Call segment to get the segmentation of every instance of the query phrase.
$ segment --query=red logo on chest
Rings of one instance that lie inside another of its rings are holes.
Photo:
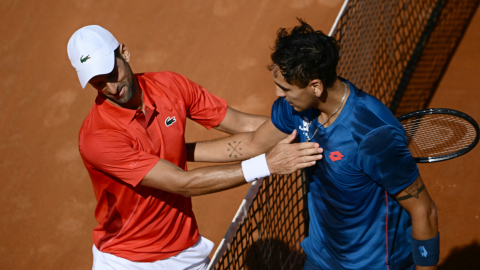
[[[345,157],[338,151],[333,151],[335,152],[331,152],[329,156],[330,159],[335,162],[335,161],[342,160],[342,157]]]

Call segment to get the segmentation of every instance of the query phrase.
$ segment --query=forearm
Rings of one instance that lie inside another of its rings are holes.
[[[203,167],[187,171],[185,171],[178,169],[172,172],[165,173],[166,170],[155,170],[160,173],[153,171],[149,172],[142,182],[143,185],[181,195],[187,197],[197,196],[217,192],[236,187],[247,183],[242,172],[241,163],[227,165]],[[175,179],[175,181],[170,181],[167,186],[164,179]],[[162,164],[158,167],[166,165]]]
[[[432,265],[438,260],[438,239],[434,238],[438,235],[438,224],[436,207],[427,190],[420,175],[408,188],[407,186],[403,191],[395,198],[410,215],[412,220],[412,253],[414,258],[414,262],[417,262],[416,270],[436,269],[436,266],[420,266],[417,264]]]
[[[415,263],[415,261],[420,264],[429,265],[435,264],[435,261],[438,260],[438,251],[439,247],[435,237],[438,235],[438,229],[437,212],[435,204],[431,198],[423,181],[420,175],[409,187],[408,187],[398,194],[396,195],[396,199],[406,211],[410,214],[412,221],[412,252]],[[417,264],[416,269],[421,270],[432,269],[436,269],[436,266],[418,266]],[[423,249],[426,247],[429,251]]]
[[[217,162],[221,163],[226,162],[232,162],[244,160],[258,155],[264,153],[270,149],[275,144],[258,144],[252,143],[252,133],[241,133],[235,135],[210,141],[206,141],[187,144],[188,158],[189,161],[202,162]]]
[[[417,213],[412,216],[412,238],[419,240],[428,240],[433,238],[437,236],[438,232],[438,225],[436,207],[432,200],[430,207],[423,211],[418,211],[421,213]],[[437,266],[418,266],[417,264],[416,269],[419,270],[428,270],[437,269]]]
[[[323,151],[317,143],[289,144],[295,139],[296,131],[275,146],[268,154],[247,162],[227,165],[205,167],[187,171],[183,170],[171,162],[161,159],[157,163],[145,176],[139,185],[146,186],[189,197],[216,192],[236,187],[259,178],[267,176],[271,174],[289,174],[301,169],[314,165],[316,161],[321,160]]]
[[[427,208],[417,212],[411,214],[412,220],[412,238],[419,240],[425,240],[430,239],[436,236],[438,232],[438,225],[436,207],[432,200],[431,205]]]

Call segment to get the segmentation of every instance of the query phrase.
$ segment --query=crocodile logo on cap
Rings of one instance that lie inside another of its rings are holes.
[[[89,58],[90,60],[90,56],[88,55],[85,57],[83,57],[83,54],[80,59],[81,64],[82,63],[85,63]]]

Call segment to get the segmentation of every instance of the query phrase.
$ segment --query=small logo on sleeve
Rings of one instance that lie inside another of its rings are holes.
[[[428,253],[424,246],[421,246],[418,248],[422,257],[427,258]]]
[[[83,54],[80,59],[81,63],[85,63],[87,60],[91,58],[89,55],[88,55],[84,57],[83,58]]]
[[[176,122],[175,116],[171,117],[173,118],[168,117],[166,118],[165,123],[167,127],[171,126],[172,124]]]
[[[342,160],[342,157],[345,157],[338,151],[333,151],[335,152],[331,152],[329,156],[330,159],[334,162],[340,160]]]

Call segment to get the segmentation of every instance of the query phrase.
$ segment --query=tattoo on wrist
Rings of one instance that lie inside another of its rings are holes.
[[[408,187],[404,190],[408,195],[403,196],[401,197],[397,197],[396,200],[399,201],[405,200],[413,197],[417,199],[419,199],[419,195],[425,188],[425,186],[423,182],[421,181],[415,181],[412,185]]]
[[[230,152],[229,158],[230,157],[238,158],[238,156],[242,156],[243,155],[239,152],[243,149],[238,146],[241,144],[241,141],[237,142],[238,141],[233,141],[233,143],[228,143],[228,145],[232,148],[229,148],[226,150]]]

